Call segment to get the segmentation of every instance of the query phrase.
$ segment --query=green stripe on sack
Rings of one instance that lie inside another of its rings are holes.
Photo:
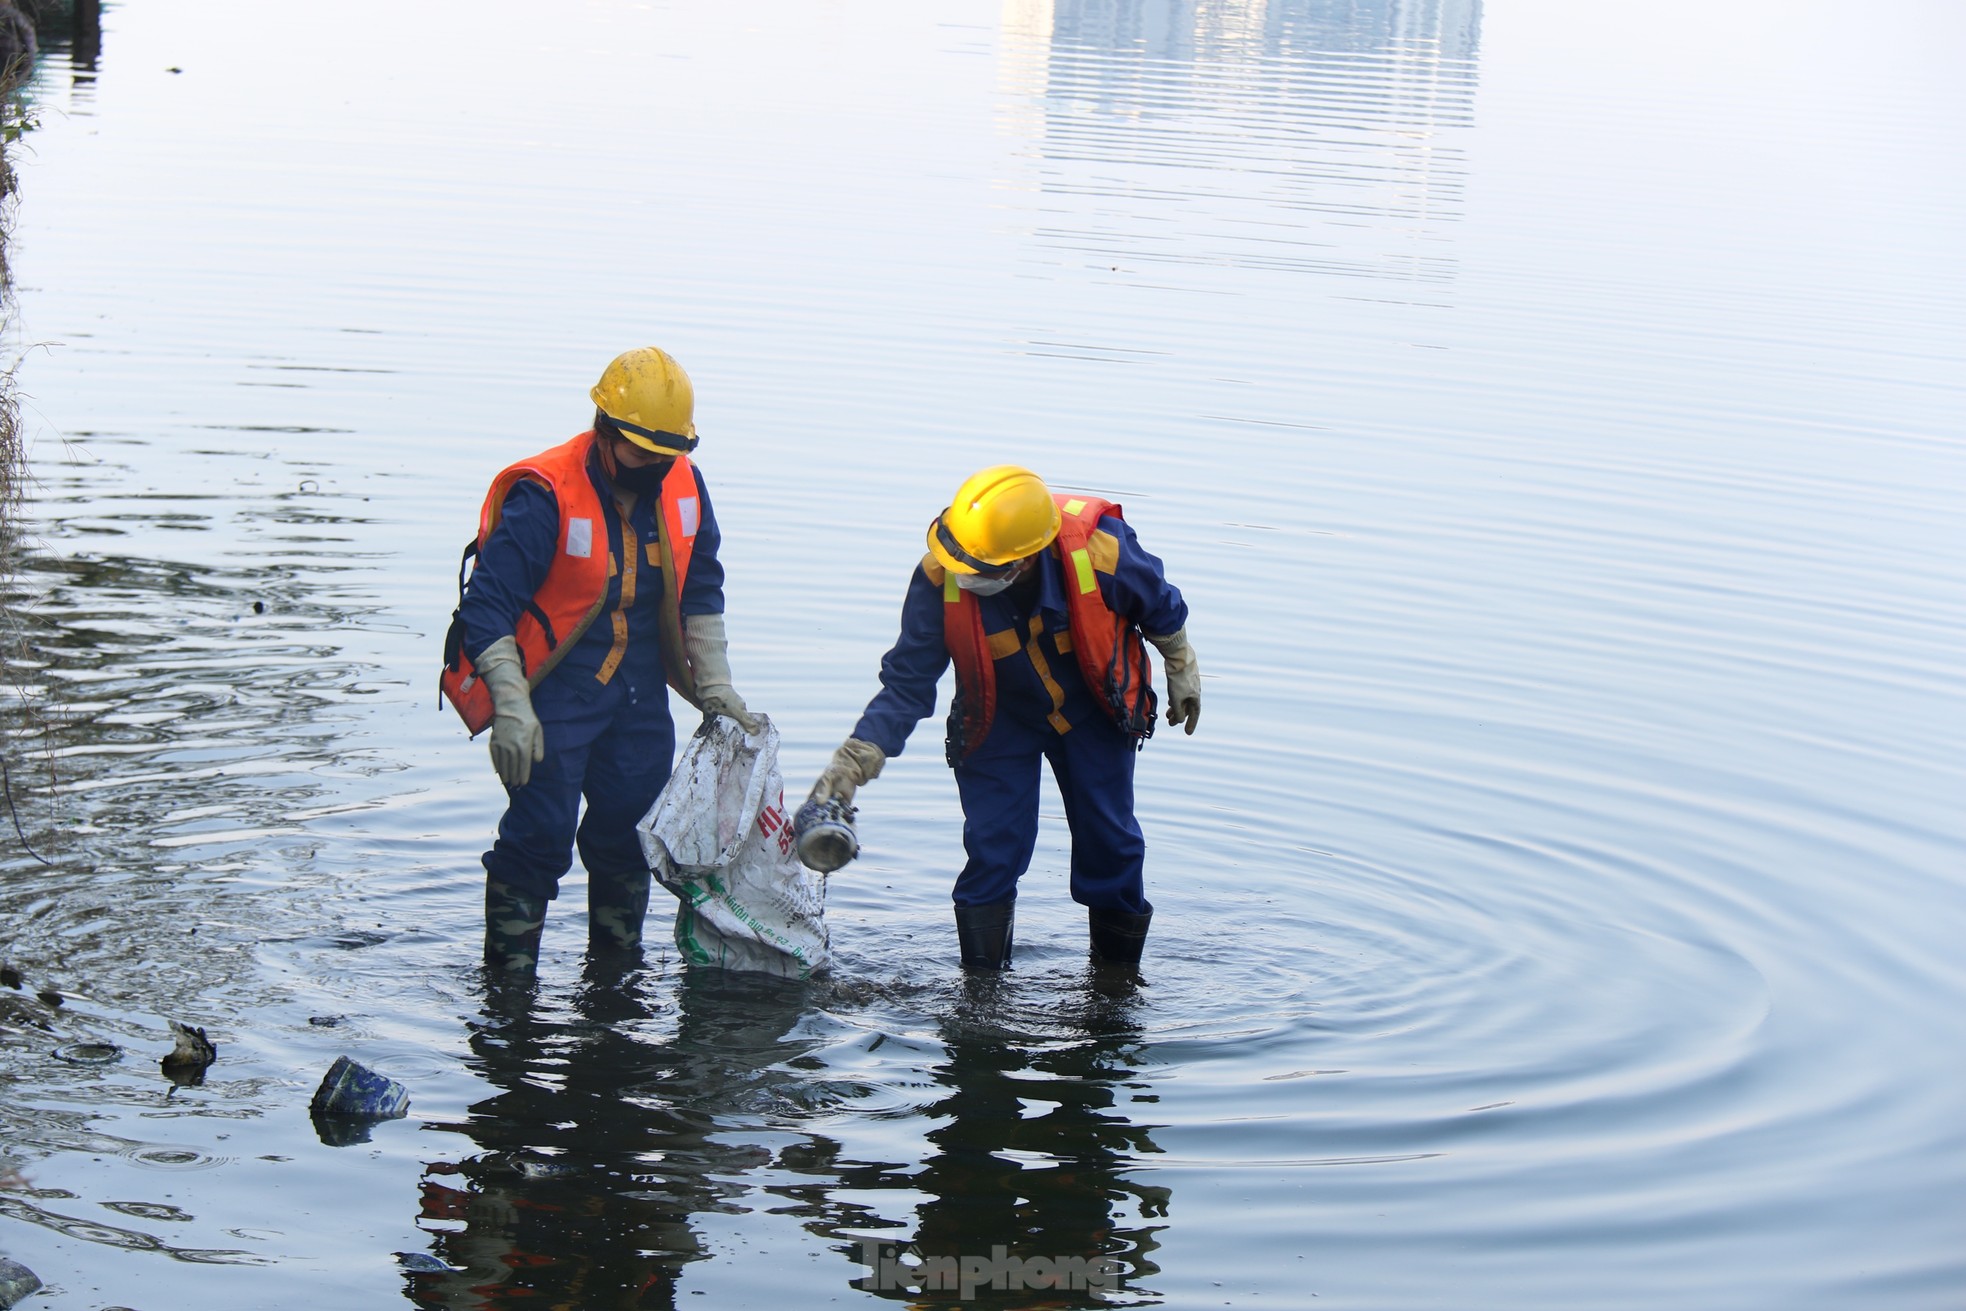
[[[678,908],[674,929],[674,940],[678,948],[693,964],[712,964],[712,956],[701,944],[695,935],[696,915],[690,906],[686,905]]]
[[[1080,593],[1093,593],[1097,587],[1096,576],[1087,549],[1081,548],[1071,552],[1071,559],[1075,567]]]

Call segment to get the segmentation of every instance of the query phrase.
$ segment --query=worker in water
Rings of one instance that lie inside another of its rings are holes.
[[[1144,841],[1133,811],[1134,754],[1155,727],[1156,704],[1142,635],[1165,657],[1169,720],[1193,732],[1200,716],[1197,659],[1185,633],[1188,606],[1112,503],[1092,496],[1053,494],[1033,471],[1000,465],[972,475],[927,530],[928,552],[914,571],[903,605],[900,638],[882,660],[880,690],[813,788],[812,800],[849,802],[935,707],[937,680],[953,661],[957,690],[948,718],[947,754],[963,805],[967,861],[952,890],[963,967],[999,971],[1011,962],[1016,885],[1032,859],[1039,818],[1040,758],[1050,761],[1072,835],[1070,895],[1087,908],[1092,954],[1103,962],[1137,966],[1153,912],[1143,890]]]
[[[527,972],[535,966],[546,910],[576,846],[589,877],[589,948],[600,954],[638,949],[652,881],[635,828],[670,777],[675,735],[665,683],[694,706],[757,727],[732,685],[726,646],[719,530],[701,473],[688,456],[697,446],[692,382],[671,355],[652,347],[629,351],[611,362],[590,394],[596,407],[592,430],[505,469],[494,479],[481,513],[472,571],[448,639],[442,688],[474,734],[489,725],[492,762],[509,798],[494,844],[482,859],[487,873],[485,959],[492,968]]]

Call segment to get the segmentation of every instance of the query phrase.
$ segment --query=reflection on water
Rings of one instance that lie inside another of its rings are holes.
[[[16,1090],[0,1099],[1,1162],[33,1179],[37,1162],[77,1152],[170,1172],[212,1169],[232,1158],[151,1133],[164,1118],[250,1114],[284,1092],[273,1079],[240,1072],[237,1051],[207,1079],[170,1079],[159,1068],[172,1019],[209,1027],[226,1048],[246,1011],[279,1004],[280,987],[260,974],[252,945],[266,930],[268,888],[281,888],[280,925],[290,932],[320,920],[308,897],[322,841],[307,826],[338,795],[337,779],[377,768],[351,756],[344,734],[374,690],[374,673],[328,636],[368,623],[358,562],[318,544],[363,526],[360,510],[310,491],[245,502],[233,497],[162,497],[97,481],[108,463],[41,470],[40,533],[3,598],[22,645],[8,660],[13,694],[0,710],[12,785],[9,820],[22,826],[0,863],[0,921],[9,925],[3,955],[27,986],[0,996],[0,1083]],[[208,1264],[265,1264],[267,1257],[231,1247],[200,1246],[88,1217],[94,1206],[149,1219],[159,1199],[99,1198],[29,1184],[0,1197],[0,1212],[73,1240]],[[124,542],[159,550],[172,535],[195,540],[222,519],[265,551],[253,564],[123,553]],[[83,1045],[108,1052],[109,1062],[84,1064],[63,1057]],[[25,995],[40,986],[59,1003]]]
[[[1419,60],[1429,57],[1465,64],[1477,57],[1481,0],[1231,0],[1230,4],[1188,0],[1008,0],[1005,21],[1027,31],[1047,22],[1054,45],[1091,51],[1134,52],[1152,59],[1215,62],[1238,55],[1307,59],[1347,53]]]
[[[70,60],[72,75],[77,86],[93,81],[101,54],[102,38],[101,0],[71,0],[72,13],[70,29]]]
[[[339,545],[366,525],[359,507],[308,485],[247,506],[230,496],[158,496],[139,490],[61,489],[45,481],[44,509],[59,516],[27,564],[12,600],[25,628],[31,655],[15,666],[34,680],[19,689],[42,714],[37,742],[47,784],[48,846],[72,854],[82,866],[143,863],[167,873],[182,868],[156,853],[196,846],[201,870],[238,869],[211,848],[302,835],[305,814],[332,790],[325,777],[341,765],[350,704],[374,692],[374,672],[349,660],[343,643],[325,635],[362,627],[376,611],[362,596],[368,558]],[[103,548],[120,538],[206,532],[219,520],[258,557],[252,564],[148,558]],[[67,481],[91,481],[73,470]]]
[[[435,1237],[430,1249],[450,1270],[409,1275],[411,1300],[420,1306],[498,1308],[559,1304],[599,1308],[672,1306],[681,1268],[707,1256],[691,1218],[713,1210],[734,1211],[743,1173],[761,1160],[759,1149],[719,1139],[720,1119],[763,1093],[759,1081],[790,1054],[779,1045],[800,1015],[804,998],[797,988],[695,977],[661,996],[645,975],[589,972],[569,1008],[551,1014],[528,987],[492,993],[470,1036],[471,1065],[495,1091],[470,1107],[467,1120],[450,1128],[468,1138],[474,1150],[460,1159],[431,1161],[423,1178],[420,1224]]]
[[[895,1261],[904,1249],[914,1264],[989,1255],[997,1246],[1037,1274],[1089,1269],[1111,1281],[1091,1280],[1093,1291],[1074,1296],[1070,1287],[1051,1286],[1048,1306],[1098,1305],[1151,1299],[1152,1253],[1169,1214],[1170,1190],[1138,1181],[1130,1171],[1141,1157],[1158,1152],[1134,1104],[1152,1085],[1134,1068],[1145,1047],[1131,998],[1069,993],[1037,1032],[1013,1028],[1020,1018],[988,984],[982,984],[941,1028],[946,1058],[930,1068],[938,1093],[919,1112],[937,1126],[926,1133],[929,1149],[911,1183],[921,1196],[911,1243],[892,1249],[882,1236],[872,1254]]]
[[[1050,1270],[1106,1272],[1073,1288],[1060,1281],[1045,1304],[1066,1307],[1151,1301],[1156,1235],[1168,1223],[1170,1191],[1136,1177],[1158,1150],[1136,1111],[1155,1100],[1140,1068],[1146,1039],[1135,1015],[1139,998],[1075,986],[1024,1004],[994,983],[876,998],[849,982],[800,984],[693,973],[679,980],[590,968],[569,1000],[529,987],[493,989],[469,1027],[467,1064],[491,1090],[455,1122],[432,1126],[468,1140],[471,1150],[425,1162],[419,1217],[429,1248],[402,1256],[409,1299],[422,1307],[673,1307],[688,1265],[720,1255],[702,1231],[705,1217],[756,1211],[760,1194],[851,1263],[850,1287],[908,1301],[1005,1303],[986,1285],[968,1299],[936,1272],[997,1255],[1026,1263],[1035,1290]],[[825,1128],[854,1111],[924,1127],[919,1159],[875,1160],[853,1155]],[[905,1068],[931,1057],[898,1085],[887,1085],[870,1057],[892,1043]],[[932,1030],[910,1037],[923,1002],[944,1015]]]
[[[1014,125],[1041,154],[1037,184],[1077,221],[1056,223],[1034,234],[1040,246],[1088,262],[1122,260],[1112,272],[1176,266],[1195,276],[1224,269],[1444,283],[1453,277],[1450,225],[1460,216],[1466,169],[1461,131],[1472,124],[1481,0],[1247,0],[1222,5],[1183,0],[1006,0],[1005,83],[1032,112]]]
[[[29,0],[8,5],[32,18],[41,62],[56,71],[37,77],[30,93],[37,100],[47,95],[52,79],[67,78],[70,93],[64,110],[86,113],[102,53],[103,29],[102,0]]]

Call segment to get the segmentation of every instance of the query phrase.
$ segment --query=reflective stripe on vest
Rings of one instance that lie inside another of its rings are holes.
[[[1072,551],[1069,558],[1073,568],[1078,591],[1082,594],[1095,592],[1097,588],[1097,580],[1088,549],[1080,548]]]

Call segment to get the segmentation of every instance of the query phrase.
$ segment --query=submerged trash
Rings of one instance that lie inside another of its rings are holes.
[[[809,801],[799,809],[794,821],[797,854],[804,865],[820,873],[829,873],[843,867],[858,855],[859,847],[852,821],[856,811],[836,798],[831,798]]]
[[[342,1055],[337,1058],[325,1076],[310,1105],[310,1111],[316,1116],[332,1116],[368,1120],[397,1118],[406,1114],[409,1104],[408,1091],[400,1084]]]
[[[43,1283],[30,1269],[8,1258],[0,1257],[0,1311],[6,1311],[16,1305],[19,1301],[41,1289]]]
[[[419,1273],[450,1273],[456,1269],[439,1258],[427,1253],[413,1252],[399,1252],[394,1254],[402,1267],[407,1271]]]
[[[56,1058],[72,1064],[107,1064],[120,1060],[123,1050],[115,1043],[86,1041],[66,1044],[55,1049],[54,1054]]]
[[[202,1027],[188,1026],[175,1021],[168,1021],[174,1040],[173,1050],[162,1058],[161,1065],[166,1070],[202,1070],[216,1059],[216,1048]]]

